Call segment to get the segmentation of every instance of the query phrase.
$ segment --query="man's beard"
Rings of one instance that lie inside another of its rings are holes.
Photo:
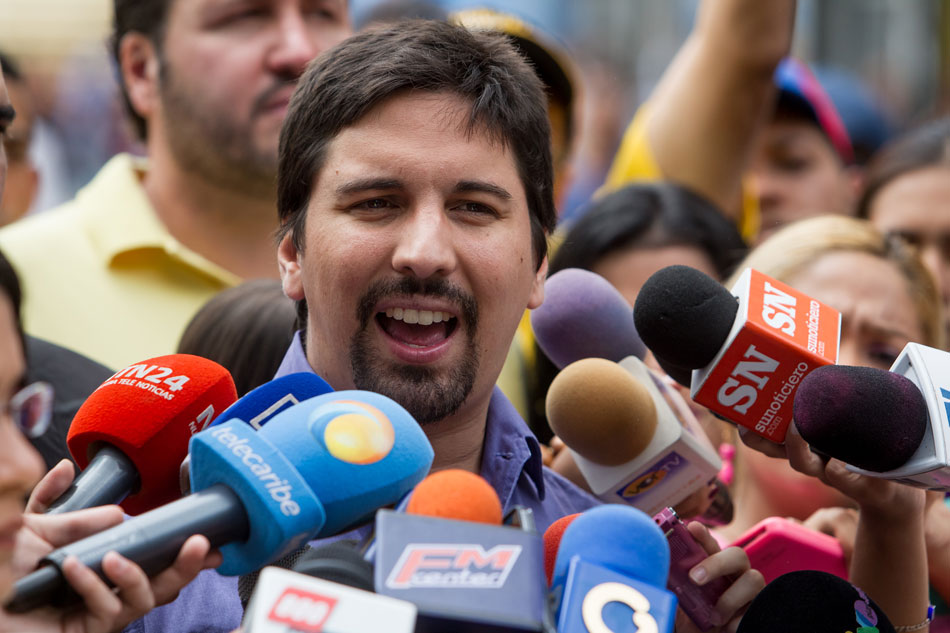
[[[386,395],[403,406],[420,425],[439,421],[457,412],[469,395],[474,385],[478,369],[476,336],[477,328],[477,305],[473,297],[444,280],[421,281],[415,278],[405,277],[399,280],[374,283],[361,298],[357,311],[360,328],[351,340],[350,359],[355,388]],[[429,367],[387,363],[374,354],[370,344],[370,321],[375,318],[374,306],[384,297],[421,295],[447,298],[462,309],[456,328],[462,327],[463,320],[468,331],[458,333],[467,337],[466,350],[461,363],[445,372]]]
[[[233,117],[232,112],[213,111],[206,106],[187,87],[180,85],[167,62],[163,60],[161,68],[161,98],[166,117],[166,131],[171,152],[183,170],[197,174],[216,186],[256,197],[276,197],[277,145],[275,137],[273,147],[263,148],[255,146],[253,124],[272,94],[283,88],[290,79],[278,82],[255,100],[247,122],[238,122]]]

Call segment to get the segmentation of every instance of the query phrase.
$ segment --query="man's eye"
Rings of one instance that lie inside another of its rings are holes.
[[[457,210],[472,214],[497,216],[497,212],[492,208],[483,204],[475,202],[465,202],[456,206]]]
[[[381,198],[374,198],[362,202],[356,205],[356,208],[375,210],[391,208],[393,205],[388,200]]]

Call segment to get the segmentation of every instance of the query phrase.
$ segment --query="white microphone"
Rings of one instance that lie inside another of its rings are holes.
[[[713,480],[721,466],[721,459],[678,393],[668,388],[636,357],[629,356],[617,364],[604,359],[589,358],[576,361],[562,370],[551,384],[546,401],[548,419],[552,428],[571,451],[578,467],[593,493],[608,502],[629,504],[652,516],[667,506],[676,505]]]
[[[394,633],[412,633],[415,629],[417,607],[409,602],[353,588],[277,567],[266,567],[261,571],[255,591],[245,612],[244,627],[246,633],[289,633],[295,631],[307,633],[376,633],[383,631]]]

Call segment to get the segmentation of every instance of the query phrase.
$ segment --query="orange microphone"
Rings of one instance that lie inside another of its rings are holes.
[[[406,513],[411,514],[498,525],[502,524],[502,507],[497,494],[487,481],[478,475],[461,469],[448,469],[428,475],[413,491],[406,507]]]

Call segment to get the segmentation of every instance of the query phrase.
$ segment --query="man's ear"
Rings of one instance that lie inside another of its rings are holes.
[[[532,309],[539,307],[543,303],[544,297],[544,286],[548,270],[548,259],[546,255],[542,261],[535,276],[532,289],[527,308]]]
[[[300,301],[304,299],[303,285],[300,261],[301,255],[294,243],[292,229],[282,237],[278,245],[277,255],[280,275],[284,294],[289,298],[295,301]]]
[[[160,73],[160,60],[154,45],[146,35],[135,31],[124,34],[119,45],[118,60],[126,92],[135,112],[146,120],[155,113],[160,103],[159,77]]]

